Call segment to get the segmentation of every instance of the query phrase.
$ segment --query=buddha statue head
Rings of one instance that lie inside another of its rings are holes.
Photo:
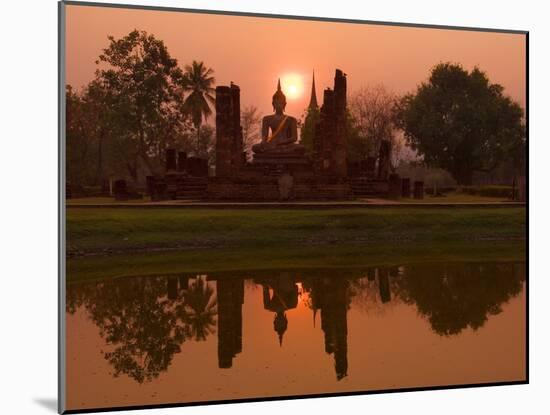
[[[287,329],[288,323],[288,321],[286,315],[283,310],[276,313],[276,314],[273,325],[274,325],[274,329],[278,335],[279,341],[280,346],[282,346],[283,336]]]
[[[283,113],[286,106],[286,97],[283,92],[282,93],[280,82],[280,78],[278,81],[277,90],[274,94],[272,98],[272,104],[274,109],[276,113]]]

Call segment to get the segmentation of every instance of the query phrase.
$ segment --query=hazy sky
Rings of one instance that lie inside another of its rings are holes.
[[[441,61],[459,62],[467,69],[477,66],[488,74],[491,81],[503,85],[507,94],[525,107],[526,76],[524,35],[357,24],[198,14],[175,12],[107,8],[67,5],[67,83],[80,88],[93,78],[96,67],[95,60],[108,43],[107,35],[120,38],[134,29],[144,30],[164,41],[171,55],[177,59],[181,67],[193,60],[201,60],[215,71],[217,85],[227,85],[231,80],[241,87],[241,106],[256,105],[264,115],[272,112],[271,97],[276,87],[277,78],[281,76],[288,103],[287,113],[299,117],[308,103],[311,85],[311,71],[315,69],[318,102],[322,104],[322,91],[332,85],[336,67],[348,74],[348,92],[369,84],[383,83],[389,89],[397,93],[409,92],[429,76],[429,69]],[[293,73],[297,89],[303,83],[303,94],[292,99],[286,78]]]

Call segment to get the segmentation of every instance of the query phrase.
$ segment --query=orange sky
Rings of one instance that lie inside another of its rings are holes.
[[[303,76],[305,92],[299,99],[288,100],[287,113],[299,117],[308,103],[311,80],[311,70],[315,69],[318,102],[322,104],[322,90],[327,87],[332,87],[335,68],[339,68],[348,74],[348,88],[350,92],[366,84],[380,83],[397,93],[409,92],[428,77],[430,68],[440,61],[458,62],[468,69],[476,65],[487,73],[491,81],[503,85],[507,94],[524,106],[526,85],[525,56],[525,35],[511,34],[326,22],[199,14],[178,12],[122,9],[69,5],[67,9],[67,83],[80,88],[93,78],[98,55],[108,44],[107,36],[122,37],[134,29],[144,30],[164,41],[169,51],[182,67],[193,60],[201,60],[214,69],[218,86],[232,81],[241,87],[241,106],[256,105],[264,115],[271,112],[271,98],[276,86],[277,78],[291,72]]]

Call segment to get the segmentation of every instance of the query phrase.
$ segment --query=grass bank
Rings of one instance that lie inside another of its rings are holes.
[[[238,271],[242,275],[252,274],[259,271],[287,270],[292,271],[321,269],[324,271],[331,270],[359,269],[368,267],[391,266],[407,264],[433,262],[520,262],[525,260],[525,242],[518,240],[507,241],[448,241],[444,243],[423,242],[413,243],[371,243],[355,245],[341,244],[330,246],[280,246],[268,247],[226,248],[207,250],[187,250],[139,254],[107,255],[87,256],[71,258],[67,261],[67,279],[69,283],[136,276],[154,276],[176,274],[188,274],[228,272]]]
[[[171,209],[123,208],[67,208],[67,248],[70,255],[128,253],[211,248],[228,250],[235,249],[263,249],[271,251],[284,247],[332,247],[390,242],[394,243],[411,242],[437,244],[465,241],[494,241],[525,239],[526,220],[524,208],[423,208],[419,206],[407,208],[362,209],[358,208],[328,209]]]

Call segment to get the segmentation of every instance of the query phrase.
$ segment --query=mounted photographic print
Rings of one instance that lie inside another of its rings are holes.
[[[60,2],[60,345],[59,411],[67,413],[434,389],[527,383],[527,149],[528,143],[527,76],[528,32],[506,30],[382,23],[352,20],[69,2]]]

